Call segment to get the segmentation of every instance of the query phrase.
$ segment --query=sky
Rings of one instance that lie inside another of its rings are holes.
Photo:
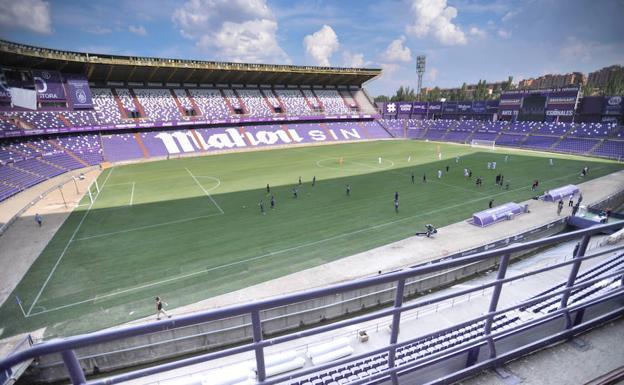
[[[415,87],[417,79],[415,68],[416,55],[426,55],[427,61],[423,87],[455,87],[480,80],[501,81],[512,75],[516,81],[549,73],[588,72],[613,64],[624,64],[624,0],[299,0],[111,0],[107,1],[51,0],[0,0],[0,38],[21,43],[57,49],[96,53],[223,61],[350,67],[382,68],[384,74],[365,85],[372,95],[391,94],[401,85]]]

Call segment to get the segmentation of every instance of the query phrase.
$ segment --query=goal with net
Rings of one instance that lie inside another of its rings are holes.
[[[92,205],[99,194],[100,193],[100,189],[96,178],[89,186],[87,190],[87,196],[88,196],[90,200],[90,204]]]
[[[495,149],[495,141],[493,140],[484,140],[474,139],[470,142],[471,147],[482,147],[491,149]]]

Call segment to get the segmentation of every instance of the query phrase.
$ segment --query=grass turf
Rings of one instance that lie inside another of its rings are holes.
[[[550,154],[524,153],[502,150],[492,151],[461,146],[408,141],[386,141],[230,154],[127,165],[105,170],[98,180],[101,191],[91,207],[87,196],[59,230],[13,293],[20,297],[29,316],[25,318],[15,301],[9,300],[0,308],[0,323],[4,336],[45,326],[49,337],[96,330],[149,315],[154,312],[153,296],[162,295],[172,307],[188,304],[308,268],[410,236],[427,222],[441,226],[467,219],[472,213],[486,208],[490,198],[497,203],[526,200],[536,194],[529,187],[534,179],[540,179],[540,191],[571,183],[578,183],[581,167],[588,165],[591,179],[622,169],[621,164],[601,160]],[[484,176],[484,187],[478,188],[463,177],[463,168],[473,169],[473,178]],[[511,187],[507,192],[494,184],[494,176],[501,172]],[[269,182],[277,207],[271,210],[266,187]],[[395,214],[393,203],[395,190],[400,193],[400,212]],[[435,173],[448,165],[450,169],[439,181]],[[497,171],[485,169],[488,161],[497,161]],[[266,215],[261,215],[258,203],[263,199]],[[351,197],[346,195],[346,184],[352,185]],[[443,155],[442,161],[435,156],[439,147]],[[548,158],[556,159],[553,167],[548,166]],[[293,197],[292,188],[298,188],[298,198]],[[312,176],[316,176],[316,186],[311,185]],[[510,154],[508,163],[503,162],[506,154]],[[304,184],[297,185],[301,175]],[[427,183],[421,181],[426,173]]]

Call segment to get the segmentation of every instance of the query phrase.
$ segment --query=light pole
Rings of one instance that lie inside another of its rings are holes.
[[[422,79],[425,72],[426,61],[426,57],[425,55],[421,55],[416,57],[416,69],[418,77],[417,92],[419,102],[420,101],[422,101],[422,97],[421,93],[422,87]]]

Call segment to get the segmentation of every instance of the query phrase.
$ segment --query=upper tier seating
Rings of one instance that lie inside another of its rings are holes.
[[[320,100],[323,105],[324,111],[327,114],[347,114],[351,112],[349,107],[347,107],[344,101],[340,95],[337,90],[314,90],[314,92]]]
[[[218,89],[190,89],[189,91],[195,102],[201,110],[201,114],[208,119],[223,119],[228,118],[232,115],[223,97]]]
[[[273,110],[269,106],[262,93],[257,89],[242,89],[237,91],[239,96],[243,99],[248,111],[247,112],[251,115],[259,117],[266,117],[271,116],[275,114]]]
[[[302,116],[311,115],[312,111],[311,109],[302,95],[301,91],[298,89],[276,89],[275,92],[280,99],[284,105],[286,109],[286,113],[291,116]]]
[[[122,116],[111,90],[106,88],[92,88],[92,98],[97,119],[102,124],[115,124],[122,123]]]
[[[168,89],[135,89],[134,92],[146,115],[146,117],[153,121],[172,121],[189,119],[185,116],[180,114],[180,111],[171,93]]]

